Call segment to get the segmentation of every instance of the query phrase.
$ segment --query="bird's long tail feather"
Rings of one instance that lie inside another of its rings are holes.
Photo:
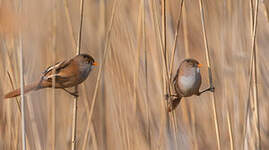
[[[39,86],[39,82],[35,83],[34,83],[24,86],[24,93],[31,92],[29,91],[40,89],[41,87]],[[21,89],[19,88],[15,90],[8,93],[3,97],[5,98],[10,98],[15,97],[21,95]]]
[[[170,112],[174,110],[178,105],[180,102],[182,97],[178,97],[176,98],[171,100],[168,105],[168,112]]]

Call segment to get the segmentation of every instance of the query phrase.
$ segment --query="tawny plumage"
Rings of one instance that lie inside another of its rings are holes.
[[[169,102],[168,107],[168,111],[170,112],[176,108],[180,102],[182,97],[189,97],[193,95],[197,95],[198,96],[204,92],[209,91],[214,91],[214,87],[211,87],[201,92],[199,92],[199,89],[201,85],[201,78],[200,69],[201,65],[197,60],[193,59],[184,59],[181,63],[174,78],[173,83],[176,93],[176,95],[172,95],[173,97],[171,101]]]
[[[72,93],[65,89],[66,88],[72,87],[77,85],[81,83],[85,80],[86,80],[91,70],[96,64],[96,63],[93,58],[93,57],[87,54],[81,54],[72,58],[72,59],[56,63],[56,64],[47,68],[42,74],[42,76],[39,82],[33,83],[24,87],[24,94],[33,90],[37,90],[45,88],[51,88],[53,84],[53,78],[55,78],[55,88],[59,88],[64,90],[70,94],[74,96],[78,96],[77,93]],[[20,88],[6,94],[4,98],[10,98],[18,96],[21,94]]]

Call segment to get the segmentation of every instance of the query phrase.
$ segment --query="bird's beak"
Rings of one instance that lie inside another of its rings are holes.
[[[199,63],[198,66],[200,69],[202,66],[202,64]]]
[[[97,66],[97,63],[95,62],[91,65]]]

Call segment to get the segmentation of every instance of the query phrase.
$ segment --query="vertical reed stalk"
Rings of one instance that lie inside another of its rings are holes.
[[[153,23],[153,28],[157,36],[158,41],[161,52],[162,56],[161,54],[162,72],[160,73],[164,74],[165,66],[165,62],[164,57],[162,52],[163,48],[163,45],[160,31],[158,19],[156,14],[157,14],[155,1],[150,1],[149,5],[151,12],[151,19]],[[166,120],[166,113],[165,109],[164,109],[163,114],[161,117],[161,127],[162,127],[160,132],[159,139],[157,143],[158,143],[158,149],[162,149],[161,146],[161,141],[162,141],[166,140],[164,138],[165,134],[164,133],[166,126],[165,124],[167,123]],[[166,76],[162,75],[162,81],[163,81],[161,85],[162,87],[163,92],[162,96],[166,92],[166,88],[165,77]],[[164,98],[161,98],[161,99],[162,108],[166,108],[165,107],[165,103],[162,99]]]
[[[143,1],[142,9],[143,7],[142,16],[142,21],[143,19],[142,26],[142,31],[143,45],[142,43],[143,47],[145,56],[145,72],[146,88],[146,98],[144,102],[145,104],[145,108],[147,115],[146,119],[147,121],[146,126],[147,126],[146,130],[146,134],[149,145],[149,149],[151,149],[151,134],[150,130],[151,130],[150,126],[149,111],[149,107],[148,103],[149,99],[148,82],[148,71],[147,58],[146,39],[146,32],[145,27],[146,29],[145,24],[146,24],[145,19],[145,11],[146,7],[145,5],[146,1],[144,0]]]
[[[177,21],[176,33],[175,34],[174,43],[171,56],[169,68],[170,68],[168,76],[168,93],[171,94],[172,84],[172,77],[173,71],[172,73],[174,63],[174,59],[176,48],[178,37],[178,33],[180,28],[181,22],[180,24],[181,19],[182,11],[183,2],[185,1],[181,0],[179,14]],[[174,132],[175,141],[176,147],[177,149],[177,135],[176,137],[177,129],[177,125],[176,127],[177,120],[175,116],[175,110],[172,114],[172,121]],[[171,101],[170,98],[169,101]]]
[[[166,27],[167,29],[166,22],[166,0],[162,0],[162,36],[163,50],[163,54],[165,59],[165,63],[166,67],[165,65],[166,69],[168,67],[167,64],[167,54],[166,56],[167,52],[166,53],[167,49],[167,45],[166,32]]]
[[[23,58],[23,42],[22,31],[22,27],[21,30],[19,34],[19,45],[18,49],[20,56],[20,80],[21,96],[21,117],[22,115],[21,119],[22,141],[22,149],[24,150],[26,149],[25,130],[25,112],[24,107],[25,109],[24,98],[24,72],[23,67],[24,69]],[[19,10],[22,15],[22,1],[20,1]]]
[[[72,39],[72,45],[74,50],[76,47],[75,37],[72,27],[72,25],[70,17],[70,13],[69,12],[67,0],[64,0],[64,4],[66,17],[68,26],[68,30],[69,30],[70,37],[72,37],[71,41]]]
[[[104,66],[107,54],[108,49],[110,44],[110,39],[111,31],[113,24],[116,10],[117,6],[118,0],[114,0],[112,9],[112,13],[111,17],[106,34],[106,44],[105,46],[103,58],[101,63],[100,64],[100,69],[98,71],[97,79],[94,92],[93,95],[93,99],[91,100],[93,100],[91,105],[90,112],[88,117],[89,117],[87,124],[87,129],[90,128],[92,120],[92,116],[94,108],[97,95],[97,93],[100,81],[101,74],[103,70],[103,66]],[[84,133],[87,134],[89,133]],[[85,140],[84,142],[86,142]]]
[[[77,113],[77,98],[74,98],[73,107],[73,114],[72,131],[72,146],[71,144],[72,150],[74,150],[76,149],[76,129]],[[77,43],[77,47],[76,52],[78,56],[80,54],[81,42],[81,37],[83,21],[84,5],[84,0],[81,0],[80,3],[80,23],[78,36]],[[76,86],[75,89],[76,93],[78,90],[78,86]]]
[[[253,92],[254,114],[255,118],[254,116],[255,125],[254,123],[255,129],[255,131],[256,141],[257,139],[256,144],[256,149],[261,149],[261,145],[260,143],[261,139],[260,134],[260,129],[259,112],[258,96],[257,79],[257,67],[256,58],[257,60],[256,56],[257,56],[256,48],[254,48],[255,50],[254,49],[253,65],[253,73],[252,78],[253,76],[253,82],[252,86]]]
[[[134,86],[133,90],[134,88],[133,94],[134,94],[133,98],[134,104],[134,114],[135,114],[137,110],[136,111],[137,107],[136,109],[137,103],[137,91],[139,75],[140,67],[139,63],[140,57],[141,42],[140,38],[141,40],[141,30],[142,18],[142,14],[143,0],[141,0],[140,3],[139,8],[139,12],[137,22],[137,49],[136,51],[137,53],[135,61],[135,68],[133,82]],[[131,41],[130,42],[131,44]]]
[[[184,6],[181,6],[183,10],[182,14],[183,18],[182,17],[183,21],[183,29],[184,45],[185,53],[185,57],[189,58],[190,57],[189,46],[188,30],[187,17],[187,15],[186,4],[182,5]]]
[[[204,43],[206,55],[206,58],[208,67],[209,81],[210,87],[213,87],[212,76],[212,74],[210,60],[209,54],[208,45],[207,39],[205,26],[204,21],[204,11],[203,7],[202,0],[199,0],[199,4],[200,8],[201,19],[203,34]],[[214,93],[212,93],[211,96],[212,105],[214,118],[216,133],[217,141],[218,150],[222,149],[221,148],[220,144],[219,127],[217,117],[216,111],[216,107]]]
[[[260,132],[259,116],[258,101],[257,82],[257,72],[256,65],[257,67],[256,60],[256,38],[257,26],[258,20],[257,22],[259,4],[259,0],[256,0],[256,6],[254,11],[253,7],[253,3],[252,0],[250,0],[250,10],[251,8],[250,15],[250,24],[252,38],[251,36],[252,43],[251,48],[250,68],[250,70],[249,77],[250,75],[249,81],[248,98],[246,112],[245,118],[244,135],[244,140],[248,140],[246,139],[247,131],[247,124],[249,117],[250,106],[253,108],[254,117],[253,121],[255,122],[254,125],[255,143],[255,148],[257,149],[261,149],[260,139],[261,141]],[[252,86],[253,94],[253,101],[250,105],[250,98],[251,86],[251,81],[253,82]],[[255,10],[255,14],[254,12]]]
[[[131,103],[129,104],[133,107],[131,110],[132,114],[129,116],[125,113],[124,119],[121,120],[122,124],[126,125],[127,126],[124,131],[125,133],[126,131],[126,137],[122,137],[126,139],[127,143],[127,149],[130,149],[130,147],[134,147],[133,144],[134,143],[130,141],[130,137],[132,138],[133,136],[129,136],[133,134],[131,133],[130,135],[129,131],[131,123],[130,125],[128,122],[128,117],[136,118],[137,117],[136,114],[137,110],[136,107],[138,99],[137,98],[137,92],[136,92],[138,88],[137,87],[138,83],[136,83],[140,80],[138,80],[139,72],[139,66],[137,62],[139,62],[140,50],[140,46],[137,46],[137,54],[135,67],[136,67],[134,72],[133,79],[134,80],[133,85],[133,103]],[[128,48],[130,48],[130,50],[136,50],[134,47],[133,41],[132,40],[133,38],[130,31],[126,27],[128,26],[124,26],[123,31],[123,33],[126,33],[126,39],[128,39]],[[138,29],[137,32],[137,39],[141,39],[140,38],[139,33],[141,27],[139,25],[141,19],[141,11],[139,11],[139,14],[137,22]],[[115,52],[113,48],[112,44],[110,44],[111,51],[109,52],[114,54]],[[122,107],[119,107],[120,115],[122,111]],[[125,112],[129,110],[124,107],[123,106]],[[136,124],[134,126],[138,127],[138,122],[136,122]],[[140,41],[138,40],[138,45],[140,45]],[[117,60],[119,59],[117,56]],[[118,62],[117,65],[119,65]],[[141,0],[140,3],[141,5]],[[119,19],[120,21],[120,16]]]
[[[256,142],[255,143],[255,148],[257,149],[261,149],[260,138],[260,131],[259,118],[259,114],[258,97],[257,80],[257,65],[256,61],[257,57],[256,52],[256,39],[257,25],[259,2],[259,0],[256,0],[255,15],[254,17],[252,37],[252,46],[253,56],[253,60],[251,60],[253,67],[252,65],[253,71],[252,70],[253,76],[252,74],[253,85],[252,83],[253,94],[254,114],[254,124],[255,130],[254,128],[255,135],[256,139],[255,137]],[[254,13],[252,13],[253,14],[254,16]]]
[[[230,120],[231,122],[230,117],[230,113],[228,107],[227,109],[227,121],[229,132],[230,145],[230,149],[233,150],[234,150],[234,144],[232,130]]]
[[[133,98],[134,106],[133,104],[134,110],[134,115],[136,119],[138,117],[135,115],[137,110],[137,104],[138,98],[137,100],[138,90],[139,75],[140,71],[140,57],[141,41],[142,25],[143,13],[145,13],[141,10],[143,10],[143,0],[140,0],[138,16],[137,21],[137,36],[136,34],[137,42],[137,48],[136,53],[137,51],[135,62],[135,68],[133,81],[134,86],[133,91],[134,97],[133,95],[134,100]],[[137,128],[138,124],[137,121],[135,125]],[[128,148],[130,148],[129,145],[128,143]],[[128,31],[128,30],[129,29],[125,30]],[[131,43],[131,42],[132,41],[128,42]]]
[[[169,68],[170,66],[168,81],[168,93],[171,94],[172,84],[172,77],[173,71],[172,73],[174,62],[174,57],[177,43],[178,37],[178,33],[180,29],[181,22],[182,8],[184,0],[181,0],[180,7],[179,15],[177,21],[176,33],[175,34],[173,47],[170,61],[170,65]],[[172,113],[172,117],[174,132],[176,147],[177,149],[177,138],[176,134],[177,130],[177,125],[176,127],[177,120],[175,116],[175,112]]]
[[[253,35],[252,31],[253,33],[254,21],[254,14],[255,16],[253,9],[254,9],[253,6],[253,0],[251,0],[249,1],[250,9],[250,26],[251,32]]]
[[[153,1],[152,4],[152,11],[154,17],[153,22],[154,20],[154,26],[156,30],[157,28],[157,34],[159,38],[160,47],[161,53],[161,59],[163,67],[162,66],[163,80],[163,89],[165,94],[167,89],[167,85],[166,81],[168,77],[167,67],[166,63],[165,52],[166,46],[164,44],[166,43],[166,39],[162,39],[165,38],[166,38],[166,27],[162,27],[163,29],[161,34],[161,32],[159,26],[160,26],[159,23],[158,18],[156,14],[157,14],[157,10],[155,1]],[[166,26],[166,20],[163,19],[167,17],[163,16],[165,15],[164,10],[165,12],[165,9],[163,5],[165,5],[163,1],[165,1],[166,0],[162,0],[162,26]]]
[[[171,85],[172,81],[172,73],[174,62],[174,57],[177,43],[178,37],[178,33],[180,29],[181,22],[182,8],[184,0],[181,0],[179,14],[177,21],[176,32],[175,34],[173,47],[170,61],[168,79],[168,84],[167,82],[168,86],[168,91],[166,91],[170,94],[171,94],[172,84]],[[177,149],[177,135],[176,137],[177,129],[177,125],[176,127],[177,120],[175,116],[175,112],[172,113],[172,118],[174,133],[174,135],[176,147]],[[167,66],[168,64],[168,58],[167,60]]]
[[[10,80],[10,83],[12,87],[12,90],[15,90],[13,82],[11,78],[11,76],[9,72],[7,72],[9,80]],[[21,104],[18,98],[16,96],[16,101],[20,115],[21,113],[21,106],[20,108]],[[27,133],[25,133],[25,136],[26,146],[29,147],[29,143],[27,135]],[[19,136],[14,136],[17,137]],[[18,118],[20,118],[19,116]],[[16,143],[18,143],[17,141]]]
[[[51,136],[48,136],[48,140],[50,149],[53,150],[55,149],[55,130],[56,132],[55,127],[55,99],[56,101],[55,92],[55,77],[53,77],[52,80],[52,87],[53,87],[51,96],[51,100],[49,100],[48,105],[50,110],[49,111],[49,116],[50,116],[49,118],[50,122],[49,120],[48,125],[50,128],[50,132],[49,132]],[[55,55],[56,57],[55,50],[55,44],[53,44],[54,46],[53,51],[54,49],[54,55],[52,56],[54,63],[55,61]],[[53,75],[55,71],[56,70],[52,70]]]
[[[186,5],[182,5],[184,4],[184,0],[181,0],[180,7],[179,15],[177,21],[177,25],[175,34],[173,47],[172,52],[170,63],[169,78],[169,82],[171,83],[172,79],[172,75],[173,71],[172,73],[174,62],[174,57],[177,44],[178,40],[178,33],[180,29],[181,22],[182,8]],[[184,40],[188,40],[186,39],[184,38]]]
[[[164,67],[163,65],[164,70],[163,74],[164,78],[164,84],[166,85],[165,92],[169,92],[170,93],[169,85],[168,80],[169,77],[168,72],[168,68],[167,64],[168,66],[167,57],[167,42],[166,31],[167,27],[166,22],[166,0],[162,0],[162,12],[161,10],[162,14],[162,21],[161,19],[162,25],[162,43],[163,47],[162,51],[162,55],[164,63]]]
[[[53,77],[52,80],[52,87],[51,100],[48,100],[48,104],[49,112],[48,117],[49,115],[48,129],[49,127],[50,132],[47,133],[51,133],[47,140],[49,145],[48,147],[52,150],[56,149],[55,148],[55,105],[56,101],[55,92],[55,77]],[[53,10],[52,15],[52,26],[51,43],[52,43],[51,48],[51,54],[53,54],[52,57],[53,62],[55,62],[56,56],[56,32],[57,26],[56,22],[57,18],[57,11],[56,13],[57,7],[57,3],[58,2],[54,1],[52,3]],[[55,69],[53,69],[52,72],[52,74],[55,74]]]
[[[93,141],[93,146],[94,148],[92,149],[97,150],[98,148],[96,138],[96,137],[93,126],[89,125],[87,125],[87,127],[84,138],[82,146],[82,150],[86,150],[87,148],[87,144],[89,132],[91,133]],[[83,101],[85,102],[85,108],[87,108],[86,111],[88,116],[89,114],[90,116],[89,106],[89,104],[87,100]],[[81,93],[87,93],[86,88],[84,83],[82,86],[82,87],[83,92]],[[93,123],[91,122],[87,122],[91,124]]]
[[[25,112],[24,107],[25,109],[24,98],[24,76],[23,65],[24,67],[23,62],[23,49],[22,44],[23,42],[21,32],[20,34],[19,43],[20,59],[20,79],[21,95],[21,115],[22,115],[21,119],[22,135],[22,149],[25,150],[26,150],[25,133]]]
[[[20,59],[19,64],[20,62],[20,80],[21,96],[21,124],[22,140],[22,149],[25,150],[26,150],[26,145],[25,134],[26,136],[25,129],[25,112],[24,107],[25,109],[24,98],[24,72],[23,55],[23,41],[22,32],[22,28],[20,28],[19,35],[19,44],[18,49],[20,56],[19,54]],[[23,1],[21,0],[19,3],[19,13],[21,14],[23,13],[22,8]]]
[[[244,143],[245,140],[247,140],[246,136],[247,134],[247,125],[249,117],[250,105],[250,99],[251,87],[253,71],[253,55],[254,51],[252,49],[251,51],[250,61],[249,70],[249,75],[248,86],[249,84],[248,93],[248,97],[246,109],[246,113],[244,122],[243,137],[243,141],[242,143]],[[249,10],[250,15],[249,13],[250,19],[250,29],[251,35],[255,35],[253,33],[254,24],[253,21],[254,15],[253,8],[253,4],[252,0],[250,0],[249,2],[249,6],[250,12]],[[242,144],[244,149],[245,144],[244,144]]]

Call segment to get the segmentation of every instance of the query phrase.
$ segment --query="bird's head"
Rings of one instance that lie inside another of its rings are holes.
[[[92,66],[96,66],[97,64],[92,56],[91,56],[87,54],[80,54],[81,57],[83,62],[86,64],[88,64]]]
[[[196,60],[191,58],[187,58],[189,59],[184,59],[181,65],[181,68],[185,70],[187,69],[191,69],[189,70],[193,69],[197,70],[199,72],[201,67],[203,66]]]

